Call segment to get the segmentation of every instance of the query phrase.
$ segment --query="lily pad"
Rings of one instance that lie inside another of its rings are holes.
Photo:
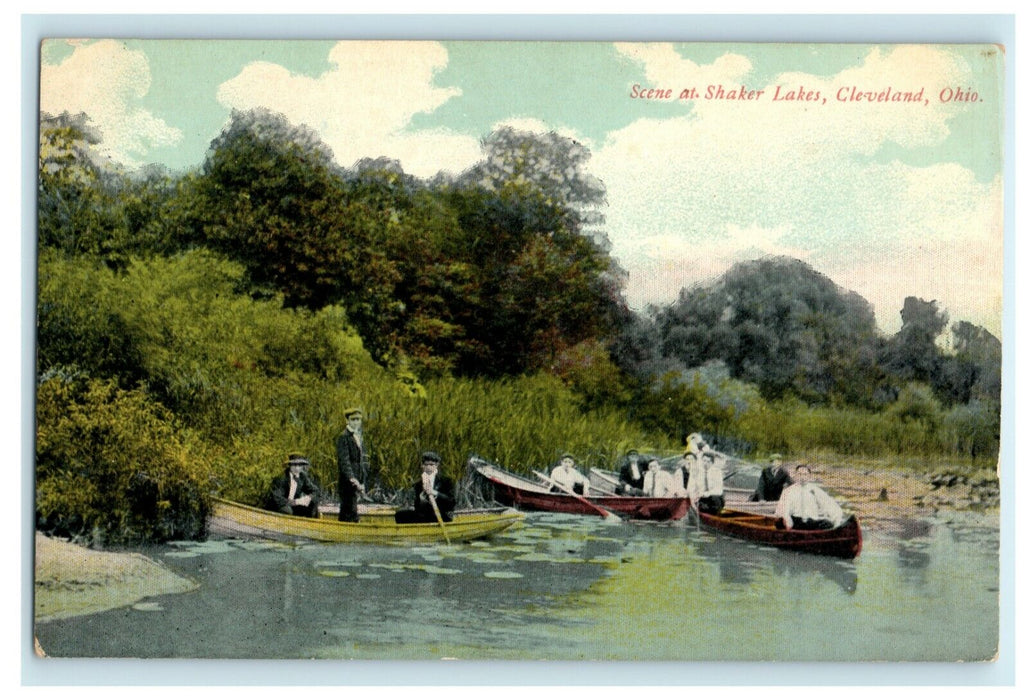
[[[504,579],[509,579],[522,578],[524,574],[512,571],[490,571],[483,574],[485,578]]]

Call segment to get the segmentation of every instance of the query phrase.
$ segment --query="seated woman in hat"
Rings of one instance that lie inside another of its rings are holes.
[[[319,517],[320,490],[314,481],[307,473],[310,463],[306,458],[298,454],[290,454],[285,464],[284,472],[273,479],[266,501],[266,507],[270,510],[286,514],[315,518]]]

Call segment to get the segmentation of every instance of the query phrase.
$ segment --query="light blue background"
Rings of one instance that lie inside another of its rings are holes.
[[[22,684],[29,685],[599,685],[639,686],[654,685],[1013,685],[1015,680],[1014,529],[1015,464],[1014,423],[1015,375],[1014,137],[1015,51],[1013,15],[609,15],[491,16],[487,15],[363,16],[327,15],[106,15],[27,15],[22,17],[22,250],[21,389],[22,537],[21,618]],[[1004,273],[1005,310],[1003,328],[1005,366],[1003,391],[1001,596],[1000,657],[992,664],[801,664],[681,663],[359,662],[37,659],[32,652],[32,492],[34,388],[35,202],[39,45],[44,36],[129,38],[434,39],[721,41],[727,42],[998,43],[1006,46],[1005,252]]]

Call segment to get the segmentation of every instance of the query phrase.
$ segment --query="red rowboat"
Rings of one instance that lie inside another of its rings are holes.
[[[789,530],[777,528],[775,517],[729,509],[724,509],[717,515],[698,513],[702,526],[736,538],[768,545],[787,550],[851,559],[857,557],[862,548],[862,537],[859,522],[853,515],[839,527],[831,530]]]
[[[495,466],[478,457],[472,457],[468,464],[493,486],[494,496],[499,502],[530,510],[592,515],[597,515],[598,511],[579,498],[559,492],[552,492],[550,486],[521,476]],[[634,519],[663,521],[668,520],[678,520],[684,517],[688,509],[688,499],[684,497],[662,498],[612,496],[594,497],[590,496],[588,501],[608,510]]]

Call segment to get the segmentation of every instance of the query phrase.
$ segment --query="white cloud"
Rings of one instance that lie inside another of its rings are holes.
[[[836,102],[840,88],[912,90],[935,96],[943,86],[969,84],[968,66],[947,52],[922,45],[885,50],[871,49],[862,64],[829,77],[790,73],[773,78],[762,101],[696,100],[684,116],[663,120],[641,119],[612,134],[595,154],[591,170],[607,184],[609,202],[607,229],[615,255],[631,275],[627,294],[633,306],[672,301],[682,286],[717,275],[737,260],[764,254],[785,254],[802,259],[874,302],[881,328],[896,331],[904,295],[938,299],[955,317],[979,323],[1000,334],[1002,239],[1000,182],[980,183],[969,170],[949,162],[920,168],[898,162],[882,163],[874,157],[887,142],[909,148],[938,146],[949,134],[948,121],[961,108],[952,104],[862,104]],[[646,63],[647,75],[713,75],[720,61],[699,67],[658,46],[636,51]],[[769,101],[776,86],[820,93],[814,103]]]
[[[139,102],[149,91],[151,78],[149,64],[143,52],[130,50],[121,42],[109,40],[90,43],[79,43],[71,55],[59,64],[41,66],[40,83],[40,110],[55,115],[65,111],[73,114],[84,112],[91,118],[91,124],[100,131],[103,140],[97,150],[128,166],[140,165],[140,157],[152,148],[177,143],[182,137],[181,132],[139,106]]]
[[[723,82],[735,82],[741,80],[750,72],[752,65],[749,59],[737,54],[725,54],[708,65],[701,65],[682,57],[671,44],[639,43],[619,43],[615,45],[617,52],[644,65],[648,86],[660,89],[673,89],[692,84],[703,84]]]
[[[305,124],[316,131],[333,150],[337,163],[348,165],[371,154],[401,160],[406,172],[424,177],[434,175],[441,169],[458,172],[475,161],[480,153],[477,139],[441,129],[414,132],[405,131],[414,115],[431,112],[461,92],[456,88],[440,88],[433,85],[434,75],[447,65],[447,50],[439,43],[422,41],[392,42],[345,41],[335,45],[328,56],[333,68],[316,78],[293,74],[280,66],[264,62],[250,63],[238,75],[220,86],[217,100],[227,107],[243,110],[259,106],[284,114],[292,123]]]

